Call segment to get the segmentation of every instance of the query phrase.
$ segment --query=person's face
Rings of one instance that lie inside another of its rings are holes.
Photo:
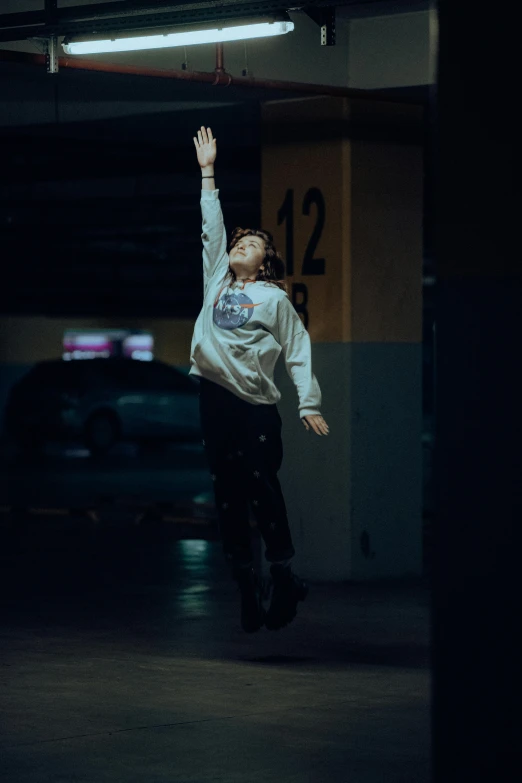
[[[235,271],[237,279],[251,278],[255,278],[259,270],[263,265],[265,254],[265,242],[261,237],[248,235],[240,239],[231,250],[229,256],[229,261],[230,267]]]

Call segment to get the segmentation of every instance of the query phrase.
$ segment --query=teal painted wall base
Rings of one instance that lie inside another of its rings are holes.
[[[313,369],[321,387],[323,398],[322,413],[330,428],[329,436],[320,436],[306,430],[299,418],[297,393],[281,358],[277,366],[275,380],[283,396],[278,406],[283,420],[284,460],[280,475],[296,551],[295,570],[312,579],[331,581],[415,577],[422,574],[422,344],[355,344],[313,344]]]

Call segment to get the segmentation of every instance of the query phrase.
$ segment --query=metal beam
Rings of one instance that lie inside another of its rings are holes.
[[[46,22],[42,16],[42,24],[26,26],[6,27],[3,23],[3,17],[0,15],[0,41],[24,40],[35,37],[94,35],[126,31],[173,27],[178,25],[203,23],[213,20],[260,17],[267,14],[286,11],[289,0],[257,0],[253,2],[246,1],[233,4],[216,6],[208,4],[181,4],[176,8],[165,9],[152,12],[149,5],[146,13],[100,15],[95,18],[86,19],[57,12],[53,23]]]
[[[166,13],[179,14],[186,11],[197,10],[206,11],[210,14],[217,14],[225,6],[235,7],[239,4],[231,0],[227,3],[207,2],[178,2],[174,0],[152,3],[141,0],[122,0],[121,2],[101,3],[82,6],[75,6],[64,8],[56,8],[55,17],[57,22],[70,23],[108,19],[119,21],[135,18],[142,19]],[[48,15],[45,9],[35,11],[0,14],[0,29],[28,26],[44,25],[48,20]],[[263,8],[265,4],[262,0],[251,0],[251,3],[239,3],[250,5],[255,11]],[[288,2],[282,2],[278,4],[286,10],[289,6]],[[317,5],[325,4],[323,0],[318,0]]]
[[[133,15],[141,13],[157,13],[162,11],[207,5],[209,3],[192,3],[176,2],[176,0],[165,0],[165,2],[148,3],[143,0],[122,0],[117,3],[111,2],[61,8],[56,8],[56,16],[59,21],[78,21],[90,19],[97,19],[105,17],[124,18],[129,15]],[[45,24],[47,20],[46,10],[43,8],[38,11],[17,12],[0,15],[0,28],[27,26],[31,26],[39,24]]]
[[[302,9],[306,15],[319,25],[321,29],[321,45],[326,46],[333,46],[336,42],[336,24],[335,7],[326,7],[318,8],[311,6],[307,6]]]

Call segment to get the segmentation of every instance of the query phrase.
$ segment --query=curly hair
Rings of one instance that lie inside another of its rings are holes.
[[[288,294],[288,285],[284,278],[285,272],[285,264],[283,258],[276,249],[273,240],[273,236],[269,231],[261,229],[251,229],[238,227],[233,230],[229,244],[229,253],[241,238],[249,235],[261,237],[264,241],[265,245],[265,257],[263,262],[264,270],[259,269],[256,277],[256,281],[263,281],[274,284]],[[229,274],[234,282],[236,281],[236,274],[232,268],[229,268]]]

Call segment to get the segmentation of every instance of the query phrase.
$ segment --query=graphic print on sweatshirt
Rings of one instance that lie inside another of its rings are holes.
[[[225,293],[214,306],[213,313],[213,320],[215,325],[222,329],[231,330],[245,325],[252,317],[254,309],[262,303],[254,304],[250,298],[243,292],[235,292],[233,293]]]

